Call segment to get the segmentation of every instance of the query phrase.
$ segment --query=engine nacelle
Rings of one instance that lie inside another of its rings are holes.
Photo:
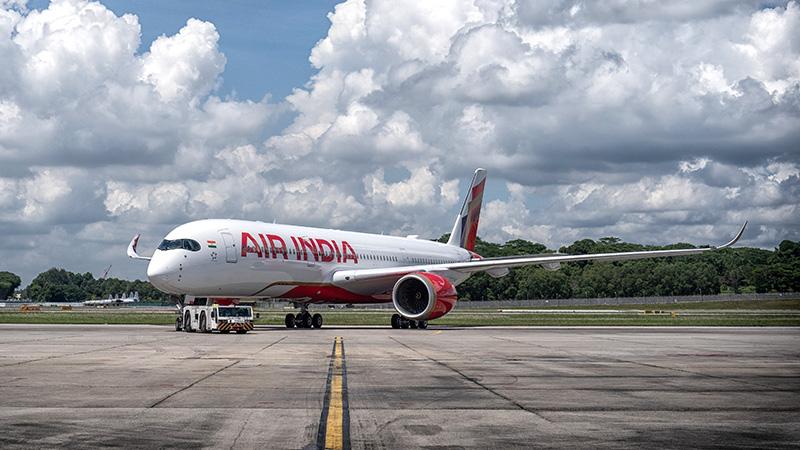
[[[457,300],[457,291],[451,282],[445,278],[434,273],[424,272],[417,272],[406,275],[396,282],[392,292],[392,300],[395,308],[399,314],[408,319],[415,320],[430,320],[438,318],[446,314],[453,309]]]

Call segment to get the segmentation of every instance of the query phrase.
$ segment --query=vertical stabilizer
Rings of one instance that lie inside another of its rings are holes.
[[[449,239],[448,244],[461,247],[473,252],[477,233],[480,213],[486,177],[486,169],[478,168],[475,172],[470,187],[463,204],[459,215],[456,220]]]

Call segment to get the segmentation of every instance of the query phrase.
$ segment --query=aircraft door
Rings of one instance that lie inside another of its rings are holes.
[[[237,263],[237,251],[235,243],[233,237],[230,232],[224,231],[220,232],[225,246],[226,262],[229,263]]]

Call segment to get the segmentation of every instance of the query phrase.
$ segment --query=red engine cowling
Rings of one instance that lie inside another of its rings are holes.
[[[430,320],[438,318],[446,314],[453,309],[457,300],[457,293],[455,288],[449,280],[437,274],[425,272],[417,272],[406,275],[396,282],[392,294],[392,300],[395,308],[403,317],[413,320]]]

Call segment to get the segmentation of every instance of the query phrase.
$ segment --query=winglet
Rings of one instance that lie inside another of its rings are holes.
[[[127,251],[128,256],[133,259],[150,260],[152,257],[146,257],[138,255],[137,251],[138,241],[141,235],[137,234],[133,238],[129,244]]]
[[[748,221],[745,221],[745,222],[739,231],[733,239],[727,243],[721,246],[715,248],[718,249],[722,249],[727,248],[731,246],[737,242],[741,237],[743,234],[748,223]]]

